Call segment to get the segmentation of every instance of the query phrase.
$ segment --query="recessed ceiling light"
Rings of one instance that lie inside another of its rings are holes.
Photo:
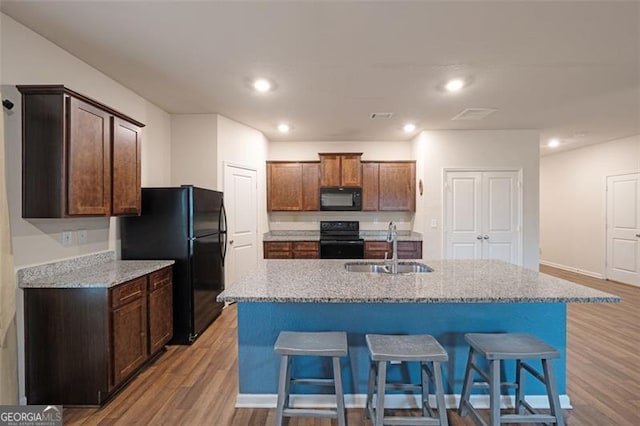
[[[548,147],[555,148],[559,146],[559,140],[556,138],[552,138],[554,139],[550,139],[547,145]]]
[[[257,79],[253,82],[253,86],[256,91],[264,93],[270,91],[272,87],[272,85],[270,81],[260,78],[262,79]]]
[[[416,128],[416,126],[415,125],[411,123],[408,123],[403,126],[403,129],[405,133],[409,133],[413,132]]]
[[[455,92],[460,90],[464,87],[465,83],[464,80],[460,79],[453,79],[448,81],[445,85],[445,89],[450,92]]]
[[[291,129],[289,125],[285,123],[282,123],[278,125],[277,128],[280,133],[288,133],[290,130]]]

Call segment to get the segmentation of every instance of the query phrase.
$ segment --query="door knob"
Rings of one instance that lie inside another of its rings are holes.
[[[488,235],[484,235],[483,238],[484,239],[486,240],[490,238]]]
[[[229,245],[233,245],[234,244],[234,240],[230,240],[229,243]]]
[[[638,234],[634,235],[639,238],[640,238],[640,233]]]

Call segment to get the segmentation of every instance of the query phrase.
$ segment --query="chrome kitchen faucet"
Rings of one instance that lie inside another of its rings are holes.
[[[387,258],[388,252],[385,252],[385,262],[390,268],[390,274],[398,274],[398,265],[397,242],[397,228],[395,224],[391,221],[389,223],[386,242],[392,243],[392,258],[388,260]]]

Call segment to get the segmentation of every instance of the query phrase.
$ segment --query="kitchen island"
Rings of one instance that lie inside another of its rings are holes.
[[[459,397],[468,350],[462,335],[468,332],[524,332],[533,334],[557,348],[562,357],[554,362],[563,407],[571,406],[566,392],[566,303],[615,303],[621,300],[616,296],[500,261],[484,260],[448,260],[424,261],[435,271],[427,273],[397,275],[349,272],[344,268],[346,260],[261,260],[256,270],[229,286],[218,298],[223,302],[238,302],[238,351],[239,393],[236,406],[266,407],[274,406],[277,392],[278,358],[273,351],[273,344],[281,330],[306,331],[344,330],[348,333],[349,357],[342,364],[347,406],[363,406],[366,393],[368,358],[364,335],[368,333],[393,334],[430,334],[440,341],[449,354],[449,361],[445,364],[444,379],[448,406],[455,407]],[[331,400],[315,393],[315,389],[293,388],[292,402],[320,406]],[[546,407],[543,387],[531,381],[527,386],[528,401],[536,407]],[[294,366],[306,374],[322,374],[327,371],[314,360],[307,360]],[[388,401],[398,407],[415,406],[415,396],[397,394]],[[402,374],[417,378],[417,371],[399,369],[389,377]],[[512,379],[514,369],[507,363],[506,379]],[[473,395],[480,407],[488,396]]]

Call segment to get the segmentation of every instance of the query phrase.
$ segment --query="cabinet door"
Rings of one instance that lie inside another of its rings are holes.
[[[113,175],[112,196],[112,215],[139,214],[141,210],[141,161],[140,157],[141,151],[141,128],[120,118],[113,117],[113,130],[112,171]]]
[[[415,211],[415,162],[400,162],[396,163],[379,163],[379,210],[386,211]]]
[[[267,172],[267,207],[268,211],[301,211],[303,207],[302,184],[303,173],[301,163],[268,163]]]
[[[154,354],[164,346],[173,337],[173,297],[172,276],[170,267],[165,269],[152,273],[149,280],[149,302],[148,307],[149,329],[149,353]]]
[[[67,97],[67,204],[67,211],[70,216],[77,215],[101,215],[108,216],[110,212],[111,176],[110,143],[110,115],[106,112],[73,97]]]
[[[398,259],[422,259],[422,241],[399,241],[397,249],[398,249]]]
[[[264,259],[293,259],[292,242],[264,242]]]
[[[362,166],[362,211],[378,211],[379,175],[379,163],[364,163]]]
[[[352,155],[341,155],[341,165],[340,169],[341,175],[341,186],[358,187],[362,186],[362,172],[360,159],[362,154],[354,154]]]
[[[341,169],[341,165],[340,156],[336,154],[320,154],[321,164],[321,169],[320,186],[324,187],[337,186],[341,186],[341,179],[340,175]]]
[[[302,198],[303,196],[302,205],[303,203],[302,210],[307,211],[319,211],[320,209],[319,193],[320,173],[320,163],[302,163],[302,173],[303,177],[302,184]]]
[[[112,313],[112,349],[113,353],[112,370],[112,388],[116,386],[124,380],[146,361],[148,355],[147,336],[146,332],[147,328],[147,308],[146,297],[140,297],[113,310]]]

